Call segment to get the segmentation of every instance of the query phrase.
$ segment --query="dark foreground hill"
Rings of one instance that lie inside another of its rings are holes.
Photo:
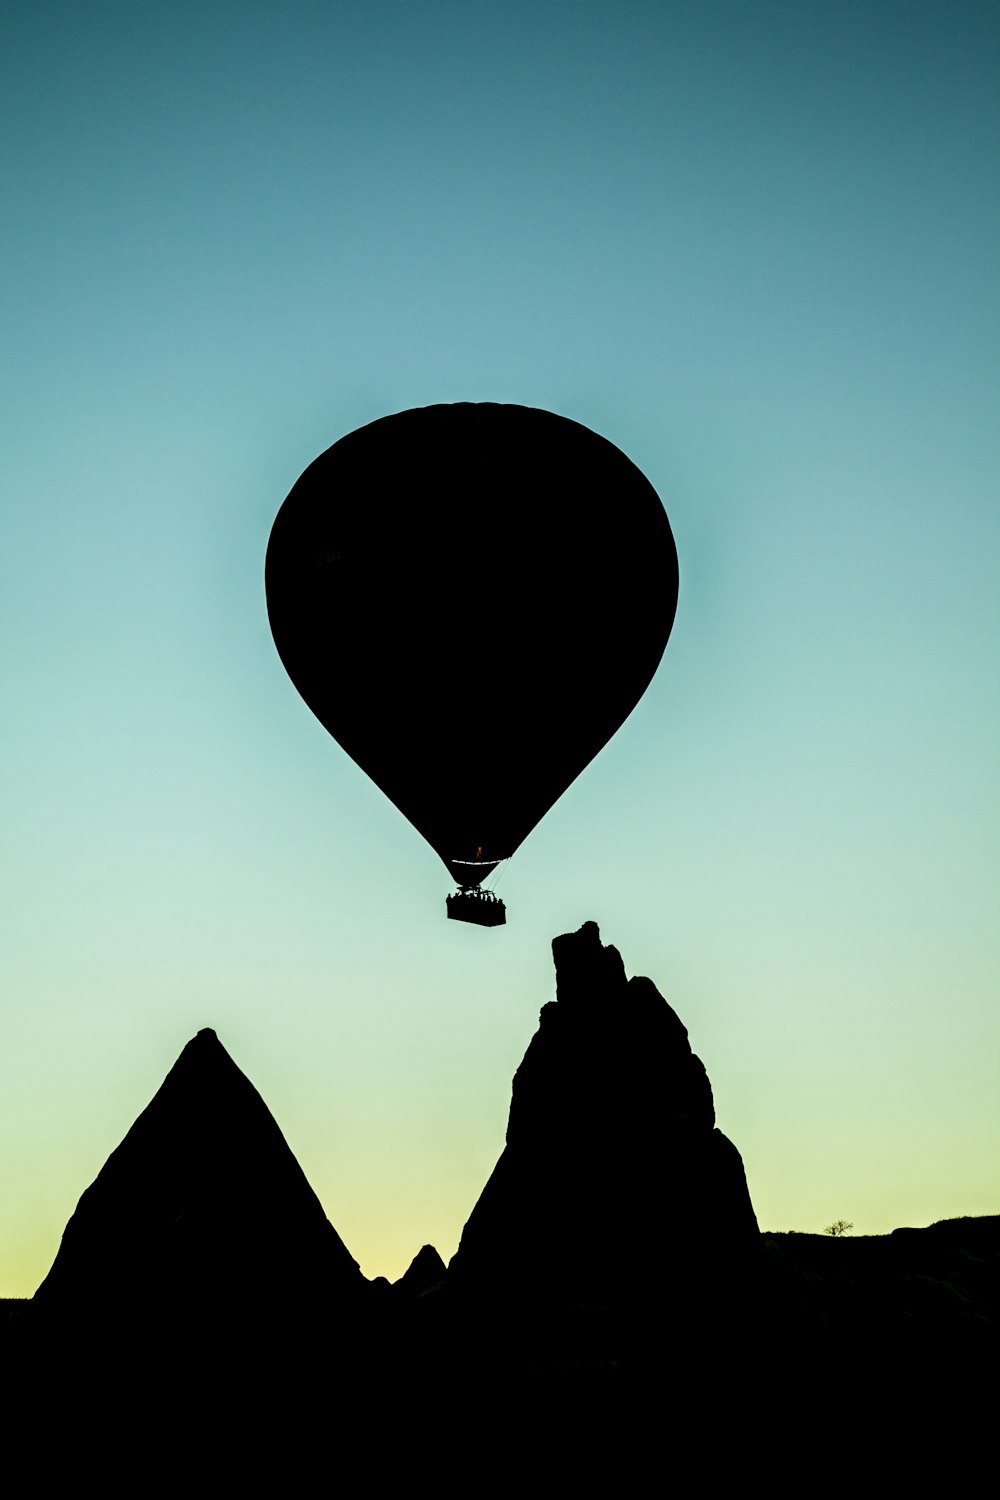
[[[317,1464],[362,1473],[369,1488],[410,1480],[480,1487],[506,1469],[548,1480],[640,1486],[651,1463],[670,1488],[695,1464],[699,1486],[739,1474],[764,1445],[772,1466],[863,1453],[895,1473],[961,1422],[969,1451],[995,1360],[1000,1313],[1000,1219],[961,1220],[876,1238],[759,1234],[738,1151],[716,1128],[710,1083],[678,1017],[648,979],[626,979],[621,959],[590,923],[553,943],[558,986],[515,1078],[506,1146],[468,1222],[450,1268],[427,1246],[397,1285],[365,1281],[319,1204],[262,1100],[210,1031],[199,1033],[81,1201],[35,1302],[0,1305],[0,1374],[11,1442],[41,1455],[53,1481],[92,1472],[104,1487],[138,1491],[171,1474],[193,1494],[253,1482],[297,1494]]]

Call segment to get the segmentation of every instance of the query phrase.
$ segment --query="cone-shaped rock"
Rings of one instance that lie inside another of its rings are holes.
[[[686,1029],[647,977],[627,980],[618,950],[601,945],[597,924],[588,921],[579,931],[553,940],[558,999],[542,1007],[539,1027],[514,1078],[506,1147],[467,1224],[449,1270],[449,1284],[458,1292],[598,1304],[682,1296],[690,1274],[712,1277],[747,1260],[760,1238],[739,1152],[715,1126],[712,1092],[704,1067],[689,1046]]]
[[[55,1262],[35,1296],[36,1306],[55,1315],[150,1316],[254,1315],[263,1307],[320,1309],[351,1301],[366,1282],[330,1222],[265,1103],[210,1029],[204,1029],[185,1047],[164,1083],[84,1194],[66,1228]]]
[[[401,1278],[392,1284],[394,1293],[409,1299],[414,1299],[443,1283],[447,1274],[445,1265],[439,1253],[434,1246],[424,1245],[416,1255]]]

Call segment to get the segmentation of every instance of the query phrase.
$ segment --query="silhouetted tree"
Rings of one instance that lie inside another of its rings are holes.
[[[825,1227],[823,1232],[828,1235],[835,1237],[840,1237],[846,1234],[854,1227],[852,1222],[840,1219]]]

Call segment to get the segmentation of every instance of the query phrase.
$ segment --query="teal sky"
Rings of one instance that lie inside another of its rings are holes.
[[[816,1229],[842,1216],[866,1232],[1000,1209],[998,823],[1000,506],[998,502],[1000,19],[991,3],[546,3],[69,4],[4,6],[1,286],[2,316],[3,911],[0,1089],[0,1296],[33,1292],[77,1200],[196,1029],[210,1024],[264,1097],[365,1274],[398,1275],[424,1241],[448,1257],[502,1146],[511,1079],[553,986],[549,940],[589,918],[674,1004],[713,1080],[720,1124],[741,1149],[761,1227]],[[303,467],[345,432],[388,412],[453,399],[541,405],[595,428],[641,466],[665,502],[681,557],[680,611],[660,672],[627,724],[535,831],[500,880],[510,925],[490,932],[444,921],[444,866],[308,713],[273,651],[262,594],[264,549],[275,512]]]

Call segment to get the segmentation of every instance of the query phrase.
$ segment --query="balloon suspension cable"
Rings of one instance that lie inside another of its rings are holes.
[[[496,893],[496,888],[503,876],[509,863],[509,859],[499,861],[495,869],[489,877],[485,888],[492,893]]]

